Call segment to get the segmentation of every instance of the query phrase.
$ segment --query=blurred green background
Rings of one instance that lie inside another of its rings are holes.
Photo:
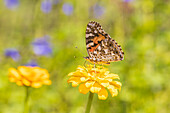
[[[91,113],[170,113],[170,81],[170,11],[170,0],[84,0],[4,0],[0,0],[0,84],[0,113],[20,113],[23,111],[23,107],[25,95],[25,91],[24,87],[18,86],[14,83],[10,83],[8,80],[8,68],[12,67],[16,68],[21,65],[37,65],[48,70],[51,76],[52,84],[51,86],[46,86],[36,89],[32,88],[29,100],[30,113],[83,113],[87,103],[88,95],[79,94],[78,87],[74,88],[70,84],[66,83],[68,79],[67,74],[70,72],[75,71],[78,65],[84,65],[85,60],[82,58],[87,56],[85,41],[85,31],[87,23],[92,20],[100,23],[105,31],[122,46],[125,56],[124,61],[111,63],[111,65],[107,66],[111,72],[119,75],[122,83],[122,89],[117,97],[112,98],[110,94],[106,101],[98,100],[96,93],[92,105]]]

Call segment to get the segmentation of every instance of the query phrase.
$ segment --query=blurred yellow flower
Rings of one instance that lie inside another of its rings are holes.
[[[43,69],[39,67],[22,66],[21,66],[19,66],[18,69],[13,68],[9,68],[9,81],[12,82],[16,82],[17,85],[22,86],[29,86],[34,88],[38,88],[42,86],[43,84],[46,85],[51,85],[52,81],[51,83],[51,80],[49,80],[49,76],[50,76],[47,70],[45,69]]]
[[[119,76],[117,74],[113,74],[108,71],[108,69],[102,66],[98,66],[95,68],[93,68],[93,65],[89,65],[86,67],[82,66],[78,66],[77,70],[74,72],[69,73],[68,76],[70,76],[70,77],[67,82],[70,83],[72,83],[72,86],[75,87],[79,85],[79,92],[85,94],[89,92],[90,90],[93,93],[97,93],[100,100],[104,100],[107,99],[108,95],[107,89],[109,90],[112,96],[113,97],[118,95],[118,89],[120,92],[121,88],[121,83],[117,81],[112,81],[115,79],[119,79]]]

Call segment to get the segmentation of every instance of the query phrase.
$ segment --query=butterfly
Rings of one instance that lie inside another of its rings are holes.
[[[124,52],[122,50],[121,46],[105,32],[102,28],[100,24],[94,21],[90,21],[87,25],[86,32],[86,47],[88,55],[87,57],[84,57],[86,60],[90,62],[96,64],[110,64],[110,62],[120,61],[123,60],[124,56]]]

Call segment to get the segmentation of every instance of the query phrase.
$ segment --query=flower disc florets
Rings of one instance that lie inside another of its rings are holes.
[[[79,85],[79,92],[85,94],[89,92],[90,90],[93,93],[97,93],[100,100],[104,100],[107,99],[108,95],[107,89],[109,90],[112,96],[112,97],[117,96],[118,92],[118,89],[120,92],[121,88],[121,83],[117,81],[112,81],[115,79],[119,79],[119,76],[117,74],[113,74],[108,71],[108,69],[102,66],[97,66],[97,68],[93,68],[93,65],[89,65],[86,67],[82,66],[78,66],[77,70],[74,72],[69,73],[68,76],[70,76],[68,83],[72,83],[72,86],[75,87]]]

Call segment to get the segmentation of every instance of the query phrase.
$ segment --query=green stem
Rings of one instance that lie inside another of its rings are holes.
[[[87,105],[86,108],[86,109],[85,113],[90,113],[91,106],[93,98],[93,96],[94,94],[90,92]]]
[[[24,104],[24,112],[22,113],[28,113],[29,109],[28,104],[29,92],[29,87],[24,87],[27,89],[25,90],[26,94]]]

